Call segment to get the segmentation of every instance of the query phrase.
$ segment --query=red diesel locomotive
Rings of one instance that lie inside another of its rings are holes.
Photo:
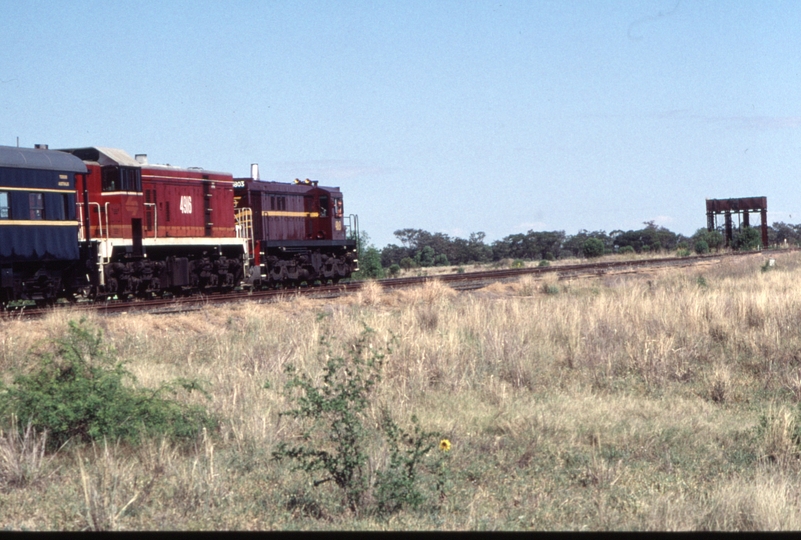
[[[118,149],[95,147],[51,151],[41,144],[36,150],[5,148],[0,157],[0,231],[8,232],[2,238],[32,239],[27,246],[0,246],[1,300],[4,305],[16,300],[54,301],[60,297],[122,298],[198,292],[223,292],[239,287],[269,287],[336,282],[357,270],[356,243],[349,227],[356,224],[355,216],[344,217],[342,195],[338,188],[319,187],[316,182],[260,182],[254,165],[252,178],[234,179],[230,173],[149,164],[146,155],[131,156]],[[57,190],[46,183],[59,172],[63,178],[57,188],[70,190],[60,210],[51,208]],[[58,157],[66,153],[82,160],[62,164]],[[51,220],[37,222],[37,214]],[[7,192],[18,195],[3,197],[5,184]],[[20,219],[3,221],[3,215]]]

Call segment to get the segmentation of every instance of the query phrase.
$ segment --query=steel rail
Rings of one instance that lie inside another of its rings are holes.
[[[682,267],[721,262],[724,258],[768,255],[776,252],[769,250],[753,252],[740,252],[684,257],[675,257],[532,267],[386,279],[375,280],[383,289],[392,289],[417,286],[432,281],[439,281],[450,284],[456,290],[473,290],[481,288],[493,282],[506,281],[526,275],[539,275],[556,274],[560,280],[584,276],[603,275],[613,271],[617,273],[633,273],[645,268],[668,267]],[[243,291],[208,295],[204,294],[166,299],[140,299],[129,301],[112,301],[63,304],[79,312],[94,312],[105,314],[136,312],[146,312],[154,314],[166,314],[198,310],[210,305],[247,301],[260,303],[275,302],[295,296],[305,296],[321,298],[333,298],[362,289],[366,282],[362,280],[334,285],[313,286],[294,289],[282,289]],[[40,317],[63,307],[54,306],[43,308],[23,308],[16,310],[0,311],[0,319],[27,318]],[[781,252],[794,251],[798,248],[785,248]]]

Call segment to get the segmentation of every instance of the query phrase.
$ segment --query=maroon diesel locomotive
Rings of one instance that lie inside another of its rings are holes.
[[[50,304],[59,298],[123,298],[199,292],[223,292],[240,287],[273,287],[336,282],[358,270],[356,216],[345,217],[340,188],[322,187],[311,181],[288,183],[259,181],[257,172],[244,180],[223,172],[149,164],[144,154],[133,157],[121,150],[101,147],[77,148],[55,151],[39,144],[36,149],[0,147],[0,300],[3,306],[22,299]]]
[[[336,187],[320,187],[317,181],[295,179],[294,184],[259,181],[257,165],[253,165],[251,177],[234,179],[234,192],[241,223],[251,222],[252,232],[246,235],[254,240],[251,248],[253,265],[248,282],[258,285],[296,284],[305,281],[317,280],[336,283],[358,269],[357,250],[358,221],[354,215],[345,216],[342,192]]]

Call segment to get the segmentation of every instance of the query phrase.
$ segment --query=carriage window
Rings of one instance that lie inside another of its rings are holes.
[[[7,192],[0,192],[0,219],[9,219],[10,214],[9,209],[9,198]]]
[[[30,220],[42,220],[44,216],[44,198],[42,193],[29,193],[29,202]]]

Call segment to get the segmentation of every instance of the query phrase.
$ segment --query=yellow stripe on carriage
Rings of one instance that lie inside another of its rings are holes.
[[[281,211],[262,211],[262,217],[286,217],[309,218],[315,218],[319,217],[319,212],[303,212]]]
[[[73,221],[67,220],[63,221],[47,220],[16,220],[0,219],[0,226],[74,226],[76,227],[80,225],[78,221]]]
[[[54,193],[61,193],[74,194],[76,190],[72,189],[52,189],[48,188],[28,187],[25,188],[0,186],[0,191],[21,191],[35,193],[39,192]]]

